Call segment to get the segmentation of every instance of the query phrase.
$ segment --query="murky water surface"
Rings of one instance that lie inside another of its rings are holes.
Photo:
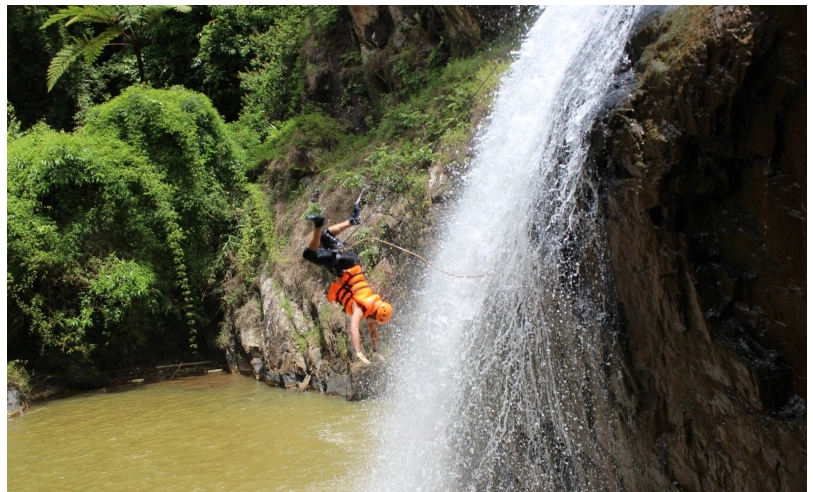
[[[170,491],[269,491],[352,490],[357,468],[367,459],[371,417],[376,410],[376,402],[357,403],[316,393],[277,389],[243,376],[219,373],[146,385],[124,391],[90,394],[45,403],[30,409],[25,415],[7,421],[7,490],[18,492],[51,490]]]

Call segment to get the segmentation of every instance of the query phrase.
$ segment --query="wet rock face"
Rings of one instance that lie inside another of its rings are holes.
[[[806,262],[806,7],[758,8],[739,7],[683,7],[643,30],[630,46],[638,90],[595,127],[592,149],[600,178],[611,259],[624,324],[632,405],[648,484],[692,490],[801,490],[805,488]]]

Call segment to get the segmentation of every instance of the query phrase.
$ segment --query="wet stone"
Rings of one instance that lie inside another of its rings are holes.
[[[303,381],[304,381],[304,377],[294,374],[290,373],[282,374],[283,386],[286,388],[290,388],[295,387]]]
[[[265,373],[264,378],[266,384],[273,386],[283,386],[283,377],[276,371]]]

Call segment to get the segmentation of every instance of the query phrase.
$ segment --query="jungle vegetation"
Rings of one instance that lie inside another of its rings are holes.
[[[358,190],[362,184],[381,191],[373,199],[394,195],[407,200],[415,210],[426,206],[427,166],[433,162],[453,163],[466,151],[475,121],[487,112],[489,93],[496,87],[519,31],[491,38],[469,56],[457,56],[440,34],[433,44],[410,46],[391,54],[387,67],[377,67],[364,60],[350,36],[350,14],[342,6],[197,6],[186,8],[99,6],[8,6],[7,113],[7,354],[9,383],[25,389],[28,374],[59,374],[75,385],[98,384],[86,376],[136,364],[216,356],[219,323],[225,312],[245,294],[260,269],[284,260],[280,254],[289,238],[278,232],[277,221],[298,219],[304,211],[290,206],[292,218],[278,218],[275,205],[303,201],[309,176],[325,176],[332,187]],[[332,70],[342,71],[340,94],[328,100],[312,91],[312,80]],[[383,87],[374,74],[382,69],[392,77]],[[290,156],[293,147],[310,157],[303,161]],[[352,110],[364,116],[355,119],[340,116]],[[338,65],[325,62],[327,50]],[[376,251],[364,251],[373,262]]]

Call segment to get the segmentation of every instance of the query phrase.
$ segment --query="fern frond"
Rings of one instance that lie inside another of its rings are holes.
[[[44,29],[53,24],[66,18],[78,15],[85,8],[76,6],[71,6],[65,9],[61,9],[56,13],[51,15],[46,21],[39,29]]]
[[[116,27],[109,28],[99,35],[93,38],[86,37],[78,43],[81,53],[88,64],[92,64],[97,59],[109,42],[116,38],[121,34]]]
[[[178,5],[180,6],[175,6],[174,9],[175,10],[181,13],[188,13],[192,10],[191,6],[185,5]]]
[[[173,8],[172,6],[162,5],[150,5],[144,7],[141,13],[143,17],[143,23],[148,26],[154,22],[162,15]]]
[[[135,25],[131,27],[136,33],[138,37],[147,37],[153,24],[164,14],[171,10],[182,12],[185,6],[155,5],[149,5],[147,6],[139,7],[138,17],[138,21]],[[187,11],[191,10],[190,6]]]
[[[145,6],[127,5],[122,5],[120,6],[116,6],[118,22],[123,26],[129,27],[133,25],[136,25],[141,22],[141,13]]]
[[[117,13],[114,7],[105,5],[92,5],[90,6],[85,6],[76,16],[64,24],[67,26],[79,22],[87,22],[103,24],[114,25],[118,22]]]
[[[63,47],[53,58],[47,72],[47,90],[50,92],[58,79],[62,76],[67,69],[81,54],[81,49],[75,44],[74,44]],[[74,37],[75,42],[77,41]]]

